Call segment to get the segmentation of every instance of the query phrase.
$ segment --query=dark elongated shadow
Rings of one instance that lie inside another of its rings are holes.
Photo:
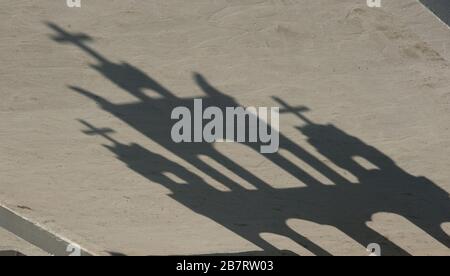
[[[172,142],[170,134],[173,123],[170,114],[174,107],[183,106],[193,109],[193,98],[181,98],[137,68],[127,63],[114,63],[87,45],[86,35],[73,35],[52,23],[48,26],[58,34],[52,37],[55,41],[69,43],[78,47],[97,61],[92,67],[108,80],[139,100],[135,103],[115,104],[89,90],[75,86],[69,86],[72,90],[94,101],[104,110],[112,114],[180,158],[229,188],[231,192],[223,192],[215,189],[199,176],[167,158],[137,144],[124,145],[113,138],[111,129],[99,129],[88,122],[82,121],[87,133],[103,136],[108,143],[105,147],[132,170],[153,182],[164,186],[171,191],[170,197],[195,212],[207,217],[258,246],[268,255],[284,254],[280,250],[262,238],[261,233],[271,233],[285,236],[317,255],[330,255],[329,249],[320,247],[301,234],[292,230],[286,223],[291,219],[300,219],[336,227],[364,246],[379,242],[385,255],[409,255],[404,250],[366,225],[373,215],[382,212],[396,213],[407,218],[445,245],[450,246],[449,238],[439,226],[443,223],[450,221],[450,209],[448,193],[426,178],[412,176],[396,165],[394,161],[375,148],[331,125],[316,124],[305,116],[306,107],[292,107],[280,98],[275,98],[284,111],[296,114],[304,126],[298,128],[313,147],[337,166],[356,176],[358,183],[351,183],[298,144],[280,133],[280,147],[290,152],[328,178],[335,186],[325,185],[301,168],[277,153],[263,156],[296,177],[306,188],[277,189],[234,161],[232,157],[226,156],[215,149],[214,144],[202,143],[179,144]],[[240,106],[236,100],[217,89],[200,74],[194,74],[194,80],[205,94],[202,98],[205,108],[213,105],[222,109]],[[257,190],[247,190],[239,183],[200,158],[207,156],[254,186]],[[147,88],[159,94],[160,98],[150,98],[143,92]],[[359,163],[356,158],[364,159],[376,169],[368,169]],[[246,142],[247,146],[259,152],[259,144]],[[179,183],[168,177],[166,172],[178,177],[184,183]]]
[[[25,256],[25,255],[17,251],[11,250],[7,250],[3,251],[0,251],[0,257],[21,257]]]

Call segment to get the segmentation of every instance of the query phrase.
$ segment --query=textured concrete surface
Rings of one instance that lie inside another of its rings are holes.
[[[20,214],[98,254],[152,255],[231,254],[367,255],[366,245],[379,242],[385,255],[449,255],[450,213],[450,127],[450,31],[441,13],[441,20],[416,0],[383,1],[382,8],[368,8],[362,0],[250,0],[246,1],[118,0],[83,1],[80,9],[68,9],[63,0],[26,1],[19,0],[0,3],[0,157],[0,202]],[[171,107],[188,104],[200,97],[217,106],[303,106],[310,111],[301,114],[285,112],[281,116],[282,149],[276,155],[260,155],[250,144],[217,144],[175,145],[169,141]]]

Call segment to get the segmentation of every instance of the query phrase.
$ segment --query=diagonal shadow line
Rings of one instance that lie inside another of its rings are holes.
[[[443,22],[449,26],[450,26],[450,1],[444,0],[420,0],[421,3],[428,8]]]

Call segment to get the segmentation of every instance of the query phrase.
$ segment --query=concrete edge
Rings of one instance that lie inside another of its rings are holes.
[[[0,202],[0,226],[9,232],[37,247],[54,256],[94,256],[99,255],[81,246],[62,236],[57,234],[41,225],[33,222],[27,218],[17,213]]]
[[[450,29],[450,26],[437,14],[433,11],[431,7],[427,6],[425,3],[420,0],[417,0],[419,3],[421,5],[431,14],[440,21],[443,25],[449,29]]]

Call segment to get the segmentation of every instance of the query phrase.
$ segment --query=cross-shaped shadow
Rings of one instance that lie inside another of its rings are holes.
[[[260,233],[273,233],[288,237],[317,255],[330,255],[329,250],[320,247],[289,227],[286,222],[290,219],[302,219],[338,228],[363,246],[373,243],[381,244],[385,255],[407,255],[407,252],[366,225],[377,212],[389,212],[398,214],[408,219],[445,245],[450,246],[449,236],[441,229],[441,224],[450,221],[450,206],[448,193],[426,178],[412,176],[399,167],[387,156],[375,148],[331,125],[316,124],[305,116],[306,107],[290,107],[283,99],[273,98],[288,112],[296,114],[304,126],[298,128],[312,146],[337,166],[356,176],[358,183],[350,182],[295,142],[280,133],[280,148],[288,151],[328,178],[335,186],[326,185],[289,160],[278,153],[263,156],[293,176],[307,186],[299,188],[277,189],[256,175],[216,149],[213,144],[205,143],[178,144],[171,141],[170,134],[173,122],[170,118],[172,109],[179,106],[192,107],[194,98],[179,98],[168,89],[137,68],[129,64],[112,62],[87,45],[90,36],[71,34],[54,24],[48,24],[57,34],[53,38],[56,42],[73,44],[94,58],[98,63],[91,66],[107,79],[138,99],[136,103],[115,104],[84,88],[69,86],[72,90],[95,101],[104,110],[112,114],[183,160],[229,188],[229,192],[218,191],[199,176],[180,165],[137,144],[125,145],[112,138],[112,129],[99,129],[87,122],[81,121],[89,133],[103,136],[110,143],[106,147],[131,169],[152,181],[168,188],[171,192],[171,197],[193,211],[209,218],[258,246],[267,254],[282,254],[279,250],[262,238]],[[222,109],[240,106],[236,100],[215,88],[201,74],[194,74],[194,80],[205,94],[202,98],[205,108],[213,105]],[[254,186],[256,190],[243,189],[242,185],[202,160],[200,156],[206,156],[220,164]],[[144,93],[145,88],[160,94],[161,98],[153,99]],[[367,169],[358,162],[357,157],[373,165],[374,169]],[[244,144],[259,152],[259,146],[256,142]],[[178,183],[165,174],[170,173],[187,184]]]

